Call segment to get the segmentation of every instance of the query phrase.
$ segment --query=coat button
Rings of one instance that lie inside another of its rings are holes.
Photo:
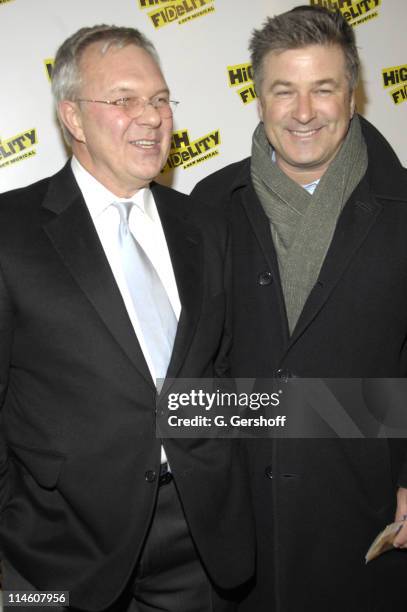
[[[279,369],[275,371],[275,378],[277,378],[283,381],[283,382],[287,382],[288,380],[289,379],[293,377],[293,376],[292,372],[286,369]]]
[[[264,272],[263,272],[258,275],[258,283],[260,286],[264,286],[269,285],[272,283],[272,273],[268,271]]]
[[[272,467],[271,466],[267,466],[265,469],[265,476],[270,479],[274,478],[273,477]]]
[[[156,472],[152,470],[149,470],[145,472],[145,480],[150,483],[151,483],[155,482],[157,478],[157,474]]]

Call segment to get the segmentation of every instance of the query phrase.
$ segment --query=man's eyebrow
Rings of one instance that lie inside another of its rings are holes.
[[[338,81],[332,78],[324,78],[326,79],[322,79],[315,81],[314,85],[320,86],[323,85],[327,85],[338,86]]]
[[[289,81],[285,81],[280,79],[281,80],[277,80],[271,83],[270,88],[270,90],[274,89],[275,87],[282,86],[289,87],[293,85],[293,83]]]
[[[107,92],[109,95],[116,94],[132,94],[132,95],[137,97],[138,95],[136,92],[134,88],[129,87],[125,86],[118,86],[111,89]],[[169,95],[169,93],[170,93],[168,88],[163,88],[158,90],[150,97],[154,97],[161,94],[165,94]]]
[[[335,79],[331,78],[323,78],[325,79],[320,79],[311,83],[312,86],[331,85],[337,87],[338,83]],[[293,82],[280,79],[272,82],[270,86],[270,91],[277,87],[281,86],[282,87],[291,87],[297,85]]]

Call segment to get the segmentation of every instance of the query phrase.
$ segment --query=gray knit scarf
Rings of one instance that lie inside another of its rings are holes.
[[[253,136],[251,167],[251,176],[254,187],[266,214],[270,221],[271,232],[277,255],[290,332],[293,331],[310,292],[315,284],[333,236],[337,221],[344,205],[366,172],[368,162],[367,149],[361,130],[359,119],[356,114],[351,121],[349,130],[342,146],[324,174],[312,196],[301,186],[288,177],[271,158],[272,149],[269,143],[262,122],[257,127]]]

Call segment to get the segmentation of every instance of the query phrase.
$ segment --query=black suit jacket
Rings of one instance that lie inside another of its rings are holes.
[[[231,226],[233,261],[233,342],[231,358],[232,372],[235,376],[267,378],[293,375],[307,378],[378,378],[407,377],[407,174],[389,145],[373,126],[361,119],[369,157],[368,171],[343,209],[318,279],[309,296],[294,331],[290,337],[276,254],[268,221],[253,187],[250,175],[250,158],[233,164],[199,183],[192,195],[226,210]],[[389,553],[365,568],[364,556],[372,540],[394,516],[397,484],[407,485],[406,440],[348,439],[295,440],[249,440],[259,550],[257,586],[243,610],[291,612],[325,609],[335,612],[382,612],[404,610],[407,595],[404,591],[407,556],[400,552]]]
[[[156,389],[81,193],[68,165],[56,175],[28,187],[0,196],[0,396],[2,408],[2,449],[0,466],[1,524],[0,532],[3,554],[36,588],[70,590],[72,606],[93,610],[105,608],[119,595],[133,570],[153,512],[160,461],[160,442],[155,433]],[[182,310],[168,373],[169,377],[200,378],[224,374],[225,314],[224,274],[227,246],[226,232],[216,215],[201,215],[186,196],[158,185],[152,187],[169,248],[182,306]],[[250,510],[244,495],[245,475],[236,446],[225,440],[166,440],[164,444],[196,546],[210,575],[219,587],[231,588],[251,577],[253,562]]]

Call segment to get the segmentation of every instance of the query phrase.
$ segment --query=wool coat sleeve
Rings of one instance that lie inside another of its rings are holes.
[[[5,397],[7,390],[13,331],[13,318],[14,318],[12,306],[7,289],[5,285],[1,270],[0,271],[0,410],[3,406]],[[7,448],[3,428],[3,422],[1,412],[0,415],[0,511],[2,510],[8,498],[7,457]]]

